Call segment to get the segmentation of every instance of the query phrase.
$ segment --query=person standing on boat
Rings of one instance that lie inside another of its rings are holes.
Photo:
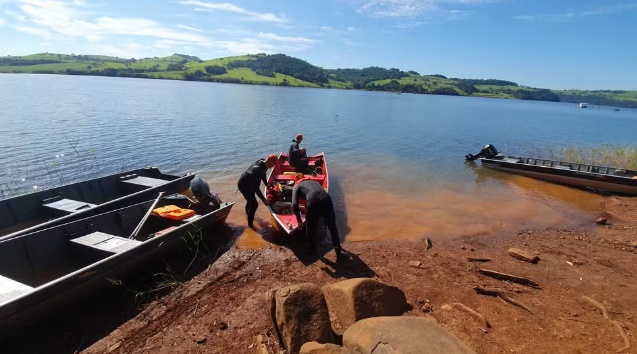
[[[247,202],[245,208],[247,215],[248,225],[251,229],[255,226],[253,224],[258,204],[255,194],[262,200],[265,205],[270,205],[260,189],[261,180],[267,186],[266,171],[271,168],[274,167],[278,159],[276,155],[270,154],[267,158],[258,160],[251,165],[241,176],[238,181],[238,188],[246,200]]]
[[[333,246],[337,255],[337,261],[349,258],[349,254],[342,249],[338,230],[336,226],[336,221],[333,203],[331,198],[322,186],[318,182],[308,179],[304,179],[295,185],[292,195],[292,207],[298,223],[298,227],[301,231],[305,227],[305,232],[308,240],[310,253],[316,254],[316,247],[313,238],[313,234],[322,219],[329,230]],[[307,200],[305,216],[305,224],[301,218],[299,203],[300,198]]]
[[[298,133],[290,146],[288,155],[289,163],[298,172],[307,173],[308,169],[309,160],[307,158],[306,149],[299,146],[299,145],[303,140],[303,135]]]

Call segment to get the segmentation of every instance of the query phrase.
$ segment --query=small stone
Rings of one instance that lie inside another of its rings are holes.
[[[466,247],[464,245],[460,247],[462,250],[466,250]]]
[[[428,302],[425,303],[425,304],[421,306],[420,310],[426,313],[432,312],[433,308],[432,309],[432,304]]]
[[[226,330],[228,328],[228,324],[225,322],[220,322],[219,327],[220,330]]]
[[[602,217],[600,217],[595,220],[596,224],[601,225],[606,225],[607,221],[607,219]]]
[[[410,261],[409,260],[408,265],[413,267],[418,268],[420,267],[421,263],[420,261]]]
[[[201,344],[202,344],[206,343],[207,339],[208,338],[204,336],[200,336],[196,338],[196,343]]]
[[[637,241],[634,241],[630,242],[630,245],[635,248],[637,248]]]

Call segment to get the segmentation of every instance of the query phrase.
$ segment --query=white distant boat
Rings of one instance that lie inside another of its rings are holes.
[[[580,103],[578,107],[579,108],[588,108],[588,105],[590,104],[586,103]]]

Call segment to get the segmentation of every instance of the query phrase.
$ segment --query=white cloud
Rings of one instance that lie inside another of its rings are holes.
[[[215,43],[220,47],[226,50],[231,53],[236,54],[243,54],[266,53],[273,53],[277,50],[273,45],[256,40],[252,39],[247,39],[243,41],[222,41]]]
[[[0,18],[0,27],[4,26],[6,22],[5,21],[4,19]]]
[[[512,18],[519,20],[543,22],[554,22],[578,20],[588,17],[609,14],[633,9],[637,8],[637,4],[624,4],[622,5],[604,7],[600,7],[588,10],[572,11],[561,13],[538,15],[525,15],[515,16]]]
[[[197,28],[184,25],[181,24],[177,24],[175,27],[182,29],[188,30],[190,31],[201,32],[205,32],[202,30]]]
[[[117,18],[103,17],[96,20],[97,31],[101,33],[108,34],[130,35],[151,37],[189,42],[204,45],[209,45],[211,41],[206,37],[202,35],[194,33],[187,33],[176,31],[162,26],[158,23],[151,20],[135,18]]]
[[[139,18],[124,18],[102,17],[92,21],[84,19],[89,15],[85,10],[86,2],[76,0],[72,2],[37,0],[18,0],[19,8],[30,22],[39,26],[44,31],[70,37],[80,37],[92,42],[97,42],[109,36],[118,35],[124,35],[149,37],[187,42],[203,46],[209,46],[211,42],[207,37],[200,34],[193,33],[193,27],[185,31],[166,27],[159,23],[151,20]],[[33,35],[36,31],[30,30]],[[130,45],[128,50],[133,49]]]
[[[246,20],[264,22],[284,23],[288,21],[284,18],[271,13],[259,13],[250,11],[230,3],[212,3],[195,0],[180,0],[175,2],[184,5],[191,5],[196,6],[195,11],[221,11],[234,13],[243,15]]]
[[[301,37],[290,37],[280,36],[273,33],[266,33],[260,32],[258,35],[259,38],[272,40],[274,41],[290,43],[306,44],[310,44],[315,42],[317,41],[312,39]]]
[[[319,41],[297,35],[289,36],[273,33],[248,31],[237,26],[220,28],[210,32],[183,24],[167,25],[150,19],[140,18],[122,18],[100,15],[97,11],[98,7],[81,0],[13,0],[10,8],[0,10],[15,20],[22,21],[16,30],[46,39],[49,44],[72,46],[82,45],[81,52],[131,57],[157,56],[172,52],[192,52],[198,48],[206,48],[223,54],[268,53],[277,53],[303,50]],[[277,26],[282,26],[286,19],[270,14],[258,14],[227,3],[207,3],[199,1],[181,0],[180,3],[199,6],[206,6],[207,11],[225,11],[239,14],[250,20],[270,21]],[[210,36],[214,34],[225,39],[220,41]]]
[[[8,16],[17,20],[21,22],[27,22],[26,16],[17,12],[9,10],[5,10],[4,13]]]
[[[43,38],[47,40],[51,40],[52,36],[49,31],[39,28],[24,26],[18,26],[14,28],[18,31],[38,36]]]
[[[371,0],[358,9],[358,13],[365,14],[375,17],[413,17],[425,14],[435,13],[443,10],[448,5],[454,4],[467,5],[477,5],[487,3],[494,3],[501,0]]]

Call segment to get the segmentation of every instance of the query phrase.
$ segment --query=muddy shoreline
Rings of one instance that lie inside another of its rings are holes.
[[[106,294],[96,301],[81,304],[69,309],[68,316],[26,331],[5,344],[6,352],[89,353],[252,353],[256,336],[263,335],[272,354],[280,351],[264,307],[266,291],[296,283],[309,282],[322,285],[356,277],[373,277],[402,289],[414,308],[405,315],[430,316],[479,353],[537,352],[542,353],[611,353],[625,346],[624,340],[613,324],[602,317],[601,311],[582,297],[590,297],[607,308],[609,317],[621,325],[632,345],[628,352],[636,351],[637,300],[637,198],[604,197],[602,202],[609,225],[596,225],[593,219],[587,226],[540,230],[529,230],[501,235],[486,234],[447,240],[432,239],[434,246],[428,250],[423,240],[346,242],[344,247],[354,255],[348,263],[336,263],[334,252],[326,245],[320,258],[305,258],[303,241],[293,239],[284,246],[274,245],[259,249],[230,248],[214,262],[164,296],[140,309],[124,296],[118,301]],[[478,272],[481,267],[528,278],[542,285],[539,289],[486,277]],[[531,313],[495,297],[480,295],[473,290],[474,286],[500,289],[530,309]],[[442,309],[442,305],[459,302],[485,316],[493,327],[488,329],[462,311]],[[506,252],[511,247],[521,248],[539,255],[540,261],[536,264],[519,261]],[[490,258],[490,262],[482,263],[470,262],[467,258]],[[420,309],[420,303],[431,303],[426,312]],[[409,266],[409,261],[421,261],[420,267]]]

